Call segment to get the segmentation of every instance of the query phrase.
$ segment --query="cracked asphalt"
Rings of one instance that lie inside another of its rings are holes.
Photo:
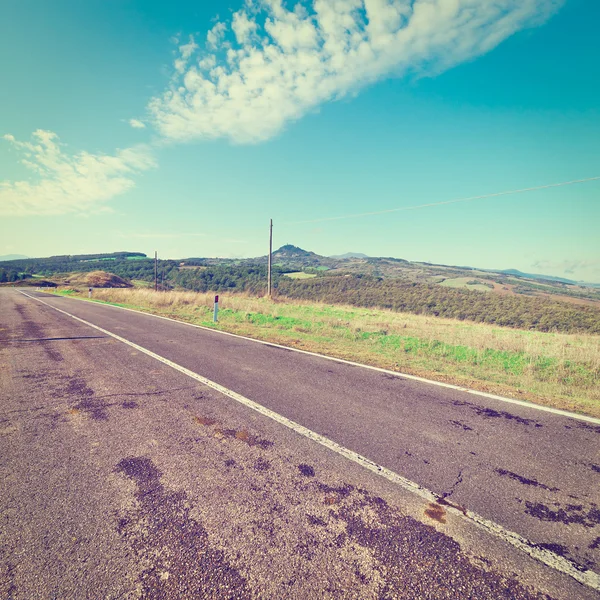
[[[544,565],[446,509],[449,503],[468,508],[571,560],[578,568],[598,571],[600,552],[600,429],[594,425],[328,361],[113,308],[39,294],[41,299],[132,341],[248,397],[432,490],[441,500],[431,504],[296,433],[126,345],[12,290],[0,289],[0,598],[559,598],[598,598],[597,592]]]

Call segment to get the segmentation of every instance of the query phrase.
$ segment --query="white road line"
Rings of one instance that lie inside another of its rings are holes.
[[[54,310],[103,333],[159,361],[280,424],[375,473],[430,502],[439,501],[439,496],[422,486],[319,434],[231,390],[122,337],[45,302],[24,292],[19,292],[25,296],[37,301]],[[490,520],[472,511],[444,504],[446,510],[474,524],[488,533],[500,538],[533,558],[591,588],[600,591],[600,575],[593,571],[581,568],[569,560],[542,547]]]
[[[92,303],[119,309],[153,317],[192,327],[273,347],[279,348],[336,362],[392,375],[399,378],[403,378],[467,393],[478,396],[531,409],[567,417],[573,419],[600,425],[600,418],[593,417],[572,412],[496,395],[451,384],[427,379],[417,376],[342,359],[275,343],[248,337],[167,317],[98,301],[92,301]],[[90,303],[87,299],[65,296],[58,296],[62,298],[67,298]]]

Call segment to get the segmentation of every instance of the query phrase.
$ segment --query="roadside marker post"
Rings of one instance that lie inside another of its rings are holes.
[[[218,320],[218,308],[219,296],[217,295],[215,296],[214,305],[213,322],[215,322],[215,324]]]
[[[92,296],[92,287],[90,287],[88,291],[88,297],[91,298]]]

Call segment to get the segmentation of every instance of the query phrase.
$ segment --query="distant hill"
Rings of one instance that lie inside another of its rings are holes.
[[[280,279],[291,273],[299,281],[298,273],[310,276],[312,281],[321,281],[325,278],[336,278],[336,285],[341,285],[339,276],[364,278],[365,284],[369,278],[379,281],[390,279],[397,280],[394,284],[416,286],[440,286],[444,288],[457,288],[465,292],[506,296],[527,296],[540,299],[557,299],[581,306],[600,305],[600,285],[587,284],[560,277],[526,273],[515,269],[497,270],[423,262],[415,262],[393,257],[370,257],[362,253],[351,252],[335,257],[326,257],[292,244],[285,244],[273,252],[273,281],[276,289]],[[253,292],[262,290],[267,268],[267,255],[257,257],[228,259],[215,257],[158,260],[158,276],[165,286],[202,291],[236,290]],[[86,255],[67,255],[44,258],[17,259],[0,262],[0,282],[11,283],[29,278],[36,279],[58,277],[66,278],[68,274],[106,270],[124,280],[153,282],[155,273],[154,260],[139,252],[116,252]]]
[[[301,270],[304,268],[331,268],[336,265],[339,261],[325,257],[291,244],[286,244],[273,252],[273,263],[283,268],[290,270]],[[246,259],[242,261],[246,264],[263,264],[267,262],[267,257],[263,256],[252,259]]]
[[[85,273],[75,273],[65,277],[58,277],[54,282],[63,285],[88,287],[105,288],[125,288],[132,287],[131,283],[116,275],[105,271],[97,271]]]
[[[530,279],[543,280],[554,281],[567,284],[573,285],[577,285],[579,283],[577,281],[563,278],[555,276],[538,274],[525,273],[515,269],[507,269],[503,270],[494,270],[489,272],[493,272],[500,273]]]
[[[148,258],[144,253],[136,252],[115,252],[108,253],[77,255],[63,255],[40,258],[28,258],[6,261],[0,261],[0,283],[10,283],[31,279],[36,284],[42,285],[42,281],[56,276],[77,273],[85,273],[109,270],[126,282],[133,279],[138,280],[154,280],[154,261]],[[160,278],[176,265],[173,261],[161,261]],[[97,287],[104,286],[106,281],[98,283],[90,282],[88,286]],[[122,285],[118,280],[111,280],[111,286]]]
[[[138,260],[147,258],[146,254],[138,252],[129,252],[121,251],[121,252],[75,255],[58,255],[47,257],[30,258],[25,256],[17,255],[6,255],[10,258],[0,257],[0,262],[15,261],[19,261],[19,266],[25,267],[29,265],[44,264],[72,264],[103,261],[113,261],[129,259],[133,259]]]
[[[353,252],[349,252],[344,254],[338,255],[333,255],[329,257],[332,258],[341,259],[356,258],[369,258],[369,256],[365,254],[361,253]]]
[[[21,260],[29,258],[28,256],[16,254],[10,254],[6,255],[1,255],[0,258],[0,262],[10,261],[15,260]]]
[[[310,252],[296,246],[289,244],[287,244],[282,246],[277,250],[272,253],[276,256],[289,257],[303,257],[318,256],[314,252]]]
[[[368,276],[384,279],[392,278],[415,284],[432,284],[484,293],[538,297],[551,297],[581,305],[600,302],[600,294],[595,286],[559,277],[524,273],[515,269],[497,270],[423,262],[414,262],[392,257],[371,257],[361,253],[351,252],[341,255],[325,257],[291,244],[286,244],[273,253],[273,264],[283,275],[287,272],[304,272],[311,275],[325,276],[348,275]],[[267,256],[250,259],[243,259],[235,263],[249,266],[253,264],[266,265]],[[206,259],[206,264],[217,264],[215,259]]]

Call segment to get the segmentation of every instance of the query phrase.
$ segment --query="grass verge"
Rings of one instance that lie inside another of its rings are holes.
[[[275,301],[238,294],[220,297],[219,324],[212,323],[212,294],[185,292],[156,292],[146,289],[95,289],[94,300],[114,304],[246,336],[471,388],[554,407],[600,417],[600,336],[534,332],[427,316],[407,314],[378,309],[368,309],[281,299]],[[55,293],[87,297],[87,292],[59,288]]]

